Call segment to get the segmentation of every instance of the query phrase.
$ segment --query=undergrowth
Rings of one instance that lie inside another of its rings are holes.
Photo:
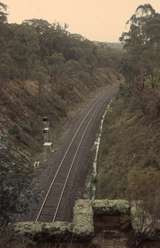
[[[160,169],[160,156],[159,152],[160,146],[160,118],[150,118],[150,116],[145,114],[136,102],[135,98],[125,94],[122,96],[120,93],[112,105],[112,110],[106,117],[104,124],[103,133],[100,148],[98,163],[98,171],[97,194],[97,198],[127,198],[128,178],[129,173],[136,170],[136,168],[145,169],[153,169],[159,171]]]

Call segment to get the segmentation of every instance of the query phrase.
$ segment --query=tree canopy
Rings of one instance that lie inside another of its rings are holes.
[[[120,39],[123,43],[126,51],[126,55],[124,59],[123,67],[123,71],[126,77],[132,86],[136,80],[136,84],[138,80],[139,85],[143,90],[146,78],[150,78],[152,87],[156,87],[155,81],[155,77],[159,74],[160,66],[160,35],[159,31],[160,27],[160,13],[157,13],[149,3],[144,5],[140,5],[136,10],[134,14],[127,23],[129,26],[129,31],[123,33]]]
[[[6,23],[7,21],[7,6],[1,2],[0,3],[0,25],[2,23]]]
[[[78,34],[71,34],[68,30],[68,24],[61,25],[58,23],[50,23],[46,20],[33,18],[35,19],[26,20],[21,24],[7,24],[7,6],[1,3],[0,4],[0,21],[1,25],[0,50],[0,80],[9,80],[20,79],[24,80],[29,79],[35,79],[35,71],[40,70],[45,71],[49,76],[48,80],[54,84],[61,69],[63,63],[63,71],[65,71],[65,66],[68,65],[68,61],[75,61],[82,68],[83,72],[93,75],[94,68],[110,65],[115,58],[114,52],[110,53],[110,49],[106,46],[102,48],[100,45],[90,41]]]

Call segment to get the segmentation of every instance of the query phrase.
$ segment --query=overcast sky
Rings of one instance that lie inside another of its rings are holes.
[[[9,22],[15,22],[19,23],[26,19],[35,18],[40,18],[45,19],[51,22],[57,21],[61,23],[65,23],[69,24],[71,32],[75,33],[79,33],[88,38],[92,40],[107,41],[118,41],[119,36],[125,29],[125,24],[126,22],[140,4],[147,3],[151,3],[156,10],[160,11],[160,0],[149,0],[151,1],[143,0],[1,0],[2,2],[7,4],[9,9]]]

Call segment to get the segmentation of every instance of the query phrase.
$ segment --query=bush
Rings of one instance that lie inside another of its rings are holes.
[[[15,163],[14,160],[10,160],[11,157],[9,153],[10,153],[9,145],[3,146],[1,146],[0,153],[0,225],[5,227],[8,223],[13,221],[17,214],[23,213],[28,210],[28,204],[32,196],[33,199],[32,191],[32,187],[31,184],[33,176],[33,168],[31,165],[23,164],[19,162]],[[2,143],[2,138],[1,141]]]

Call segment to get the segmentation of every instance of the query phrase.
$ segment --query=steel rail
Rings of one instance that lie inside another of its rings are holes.
[[[63,197],[68,181],[70,175],[73,168],[74,164],[75,161],[81,145],[87,132],[88,128],[94,117],[95,111],[92,117],[87,124],[84,131],[79,143],[79,144],[74,155],[72,162],[70,167],[65,181],[62,189],[60,197],[58,202],[57,207],[54,214],[52,221],[53,222],[54,222],[57,216],[58,211]]]
[[[73,136],[71,141],[67,149],[66,150],[64,155],[59,165],[58,164],[58,168],[53,178],[46,194],[43,201],[41,206],[35,219],[35,222],[38,222],[39,219],[42,213],[42,212],[47,200],[52,188],[55,181],[61,168],[64,161],[72,145],[80,130],[82,126],[85,121],[96,105],[97,103],[97,101],[95,101],[95,105],[94,103],[91,108],[89,110],[85,116],[82,120],[78,128],[74,134],[74,136]]]

